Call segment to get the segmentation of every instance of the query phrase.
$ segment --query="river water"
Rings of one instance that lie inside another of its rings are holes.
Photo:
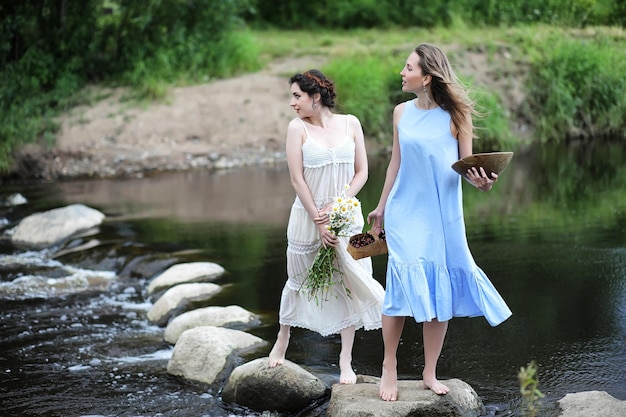
[[[221,383],[209,387],[171,376],[165,371],[173,347],[162,340],[163,329],[150,324],[144,317],[153,300],[144,295],[151,278],[176,262],[210,261],[222,265],[227,273],[216,282],[225,288],[206,305],[239,305],[261,316],[261,325],[248,331],[268,341],[267,346],[242,358],[242,362],[267,355],[278,329],[277,309],[285,275],[285,228],[293,193],[285,165],[231,171],[168,173],[134,179],[81,180],[3,185],[0,198],[19,192],[28,201],[24,205],[0,208],[0,363],[0,416],[257,416],[261,414],[220,401]],[[487,415],[507,416],[522,415],[524,409],[517,378],[518,370],[533,360],[539,365],[539,389],[545,394],[539,416],[557,416],[557,400],[570,392],[600,390],[626,401],[626,171],[624,146],[609,145],[590,148],[547,148],[517,153],[493,191],[487,194],[465,186],[465,213],[470,250],[515,313],[504,324],[492,329],[483,318],[452,319],[439,366],[440,378],[460,378],[471,385],[487,406]],[[108,217],[100,227],[49,250],[27,251],[11,246],[6,234],[25,215],[78,202],[103,211]],[[324,337],[295,328],[287,358],[305,367],[331,385],[338,380],[339,337]],[[423,357],[420,325],[408,320],[399,350],[400,377],[420,380]],[[382,345],[380,331],[357,332],[353,361],[357,373],[380,376]],[[386,161],[372,160],[369,182],[359,196],[366,213],[375,206],[384,178]],[[385,257],[374,258],[375,277],[384,285]],[[85,286],[87,277],[98,284]]]

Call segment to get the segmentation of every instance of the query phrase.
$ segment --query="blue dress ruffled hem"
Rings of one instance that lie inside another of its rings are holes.
[[[444,266],[429,262],[422,262],[411,264],[405,264],[389,262],[386,283],[385,296],[382,313],[388,316],[411,316],[418,322],[430,321],[434,319],[441,321],[446,321],[456,317],[475,317],[484,316],[491,326],[496,326],[505,321],[512,313],[484,272],[478,267],[471,271],[460,269],[453,269],[449,270]]]

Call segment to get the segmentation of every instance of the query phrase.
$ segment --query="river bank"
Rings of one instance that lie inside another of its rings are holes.
[[[137,177],[157,172],[196,169],[220,169],[256,165],[270,165],[285,162],[284,139],[288,123],[295,115],[289,105],[288,79],[291,74],[311,68],[321,68],[327,61],[326,57],[314,56],[290,57],[273,60],[261,71],[197,85],[174,87],[170,90],[166,101],[145,104],[128,102],[126,90],[93,87],[86,92],[96,98],[90,105],[73,108],[58,119],[60,127],[54,146],[28,145],[16,152],[14,165],[8,174],[8,178],[48,180],[80,178]],[[458,72],[473,79],[477,86],[497,93],[510,115],[516,115],[524,99],[523,88],[523,68],[518,68],[512,73],[513,60],[505,48],[494,56],[485,47],[464,51]],[[511,129],[515,136],[528,136],[529,127],[523,119],[518,120],[512,116]],[[369,155],[383,153],[390,143],[382,143],[366,138]],[[459,45],[447,45],[446,49],[457,50]],[[498,74],[508,74],[508,79]]]

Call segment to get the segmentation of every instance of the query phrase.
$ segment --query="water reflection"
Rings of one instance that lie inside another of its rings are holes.
[[[294,195],[285,166],[217,173],[205,172],[174,173],[140,179],[79,181],[11,186],[2,192],[22,192],[29,200],[28,206],[3,212],[9,222],[29,212],[80,202],[108,213],[94,245],[56,257],[54,261],[79,268],[116,271],[119,278],[106,292],[94,291],[63,298],[49,297],[23,301],[2,301],[0,320],[0,368],[6,370],[2,385],[10,388],[0,396],[16,414],[27,415],[139,415],[176,412],[181,416],[246,414],[221,403],[216,392],[166,375],[165,368],[170,347],[161,340],[162,329],[149,325],[143,316],[149,304],[142,294],[151,276],[175,262],[214,261],[228,270],[219,282],[225,289],[209,302],[213,305],[237,304],[262,316],[262,325],[250,332],[272,342],[277,330],[277,309],[285,275],[285,226]],[[471,384],[487,404],[505,404],[512,414],[520,410],[517,370],[533,359],[540,364],[540,389],[548,396],[541,415],[556,415],[555,401],[568,392],[599,389],[626,401],[626,171],[622,148],[609,146],[584,151],[558,148],[518,152],[493,191],[485,194],[467,186],[465,192],[467,232],[473,254],[515,313],[502,325],[492,329],[483,319],[453,319],[440,363],[441,378],[460,378]],[[333,383],[339,372],[333,367],[341,345],[337,337],[323,338],[311,332],[295,329],[287,358],[308,367],[325,380]],[[419,378],[423,363],[420,325],[409,321],[399,350],[399,372],[405,378]],[[353,362],[359,373],[379,375],[382,346],[380,331],[358,332]],[[377,203],[387,162],[371,161],[370,181],[359,196],[367,213]],[[384,283],[385,257],[374,258],[375,277]],[[16,253],[6,241],[0,244],[0,254]],[[12,268],[12,277],[28,271]],[[247,359],[268,354],[261,350]],[[65,396],[80,389],[80,396]]]
[[[83,203],[88,201],[91,205],[101,208],[110,214],[118,214],[126,218],[165,218],[185,222],[212,221],[218,223],[256,223],[274,225],[282,225],[286,223],[294,195],[287,168],[283,165],[277,167],[267,168],[245,168],[233,171],[215,172],[199,171],[169,175],[160,175],[137,179],[130,179],[99,181],[88,180],[57,183],[55,188],[69,202]]]

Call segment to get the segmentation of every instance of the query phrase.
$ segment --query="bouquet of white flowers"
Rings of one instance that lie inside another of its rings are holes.
[[[314,298],[317,303],[328,300],[329,293],[332,285],[341,284],[349,297],[350,291],[345,286],[340,276],[342,273],[336,265],[336,253],[333,247],[330,246],[326,247],[322,246],[319,250],[312,264],[307,271],[307,277],[301,286],[308,292],[309,299]],[[337,236],[350,236],[351,226],[355,224],[356,220],[356,215],[360,209],[360,202],[356,197],[347,198],[344,191],[341,196],[335,197],[333,203],[329,216],[329,223],[326,227],[331,233]],[[333,280],[336,272],[339,277],[339,283]],[[349,190],[349,185],[346,185],[345,190]]]

